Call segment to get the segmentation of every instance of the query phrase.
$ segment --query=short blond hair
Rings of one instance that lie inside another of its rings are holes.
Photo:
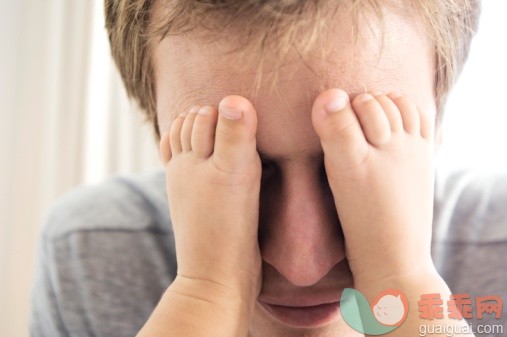
[[[327,8],[345,3],[355,10],[350,12],[355,16],[362,9],[369,9],[381,16],[381,0],[187,0],[183,1],[165,0],[105,0],[106,27],[108,32],[112,56],[118,68],[129,96],[135,100],[144,112],[147,120],[153,125],[156,138],[160,138],[157,116],[152,57],[153,46],[166,36],[185,33],[202,26],[202,22],[214,22],[213,27],[208,27],[212,33],[241,23],[241,33],[249,45],[265,48],[267,39],[276,39],[278,47],[283,54],[298,41],[302,45],[309,47],[324,28],[323,19]],[[437,123],[440,122],[447,97],[462,70],[468,55],[472,39],[477,29],[480,10],[480,0],[410,0],[410,4],[426,26],[435,48],[435,99],[437,107]],[[164,15],[156,14],[159,19],[154,20],[154,7]]]

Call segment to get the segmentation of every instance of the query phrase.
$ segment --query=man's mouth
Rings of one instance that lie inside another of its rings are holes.
[[[282,303],[279,301],[263,300],[261,297],[258,301],[268,314],[284,324],[295,327],[316,327],[324,325],[336,320],[340,313],[340,307],[339,296],[334,296],[326,300],[315,301],[309,300],[297,302],[293,300]],[[310,303],[312,302],[321,302],[319,303]]]

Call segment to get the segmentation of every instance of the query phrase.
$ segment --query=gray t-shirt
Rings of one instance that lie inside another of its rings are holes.
[[[77,188],[64,196],[49,211],[41,237],[32,300],[30,330],[33,337],[93,336],[112,337],[135,336],[148,318],[164,292],[176,275],[176,263],[173,234],[167,204],[164,175],[161,171],[136,176],[117,177],[97,186]],[[459,173],[436,185],[433,255],[436,266],[454,293],[469,293],[474,300],[477,296],[498,295],[507,301],[507,176],[479,176],[468,173]],[[491,315],[485,315],[482,320],[470,320],[474,325],[503,324],[507,336],[507,319],[504,308],[502,319],[497,320]],[[477,334],[477,336],[499,336],[499,334]]]

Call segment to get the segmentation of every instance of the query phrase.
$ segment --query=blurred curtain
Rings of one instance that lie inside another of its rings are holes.
[[[0,55],[0,270],[0,336],[28,336],[27,319],[37,241],[44,214],[56,197],[78,184],[99,182],[112,174],[144,171],[160,166],[150,127],[142,124],[142,117],[127,99],[110,57],[103,16],[103,0],[84,1],[76,0],[27,0],[11,1],[1,0],[0,5],[1,50]]]

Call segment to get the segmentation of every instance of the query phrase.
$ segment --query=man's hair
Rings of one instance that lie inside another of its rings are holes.
[[[268,40],[277,41],[276,46],[281,55],[287,52],[294,45],[302,46],[303,52],[309,51],[318,36],[326,27],[324,18],[332,5],[336,8],[343,4],[348,5],[353,22],[357,23],[359,15],[366,10],[377,14],[382,19],[381,3],[387,0],[187,0],[183,1],[169,0],[105,0],[105,10],[106,24],[113,58],[119,70],[129,96],[137,102],[146,115],[146,120],[153,125],[157,139],[161,139],[157,118],[152,51],[155,45],[166,36],[187,33],[198,27],[204,28],[213,35],[232,27],[241,34],[242,41],[248,42],[237,49],[246,49],[248,45],[265,50]],[[435,48],[435,99],[437,107],[437,123],[440,122],[447,96],[462,70],[468,55],[472,39],[477,28],[480,9],[480,0],[411,0],[406,3],[416,15],[423,22]]]

